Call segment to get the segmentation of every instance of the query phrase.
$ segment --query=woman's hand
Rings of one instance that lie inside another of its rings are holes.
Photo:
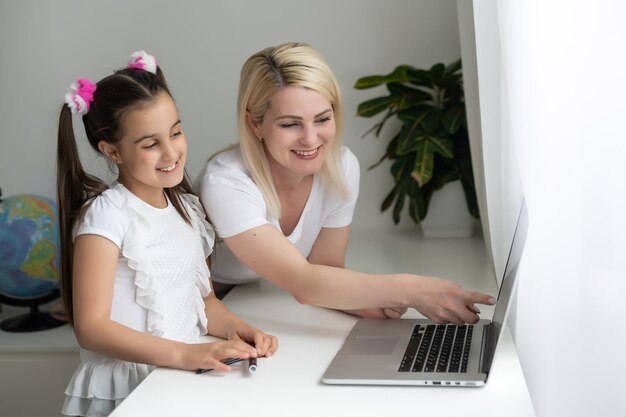
[[[278,342],[275,336],[266,334],[258,329],[248,325],[243,325],[229,331],[228,339],[234,341],[241,341],[253,346],[255,350],[255,354],[251,357],[269,357],[273,355],[278,348]]]
[[[401,318],[402,315],[406,313],[408,309],[405,307],[392,307],[388,308],[372,308],[368,309],[348,310],[342,310],[345,312],[352,315],[359,317],[366,318],[389,319],[396,319]]]
[[[419,282],[416,295],[414,299],[411,303],[414,308],[434,322],[439,324],[452,323],[458,325],[462,325],[466,323],[476,323],[479,319],[480,310],[476,307],[476,303],[491,305],[495,304],[496,300],[492,296],[478,292],[465,290],[460,286],[454,282],[434,277],[418,276]]]
[[[390,308],[385,308],[381,309],[386,318],[393,319],[398,319],[402,317],[407,311],[408,309],[405,307],[388,307]]]

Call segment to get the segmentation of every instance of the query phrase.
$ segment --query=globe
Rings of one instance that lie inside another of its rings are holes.
[[[57,215],[57,206],[55,202],[45,197],[34,195],[15,195],[0,201],[0,302],[18,306],[27,306],[31,308],[30,314],[10,319],[4,320],[1,325],[2,330],[18,332],[40,330],[64,324],[65,321],[55,320],[48,314],[39,312],[37,305],[51,301],[59,297],[59,286],[58,282],[60,257],[59,242],[59,225]]]

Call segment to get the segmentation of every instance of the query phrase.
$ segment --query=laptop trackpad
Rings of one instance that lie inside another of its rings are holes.
[[[358,337],[352,340],[350,348],[350,352],[354,354],[381,355],[388,355],[393,353],[399,338],[368,337]]]

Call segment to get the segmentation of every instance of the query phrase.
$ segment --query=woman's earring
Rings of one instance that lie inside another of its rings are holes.
[[[263,143],[264,139],[262,136],[259,136],[258,138],[259,142]]]

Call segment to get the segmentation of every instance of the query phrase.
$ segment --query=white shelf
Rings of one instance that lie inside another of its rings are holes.
[[[0,393],[1,415],[13,417],[60,417],[60,411],[64,399],[63,393],[73,373],[80,361],[78,345],[71,327],[66,324],[53,329],[26,333],[0,332]],[[16,307],[3,304],[0,320],[28,313],[29,307]],[[42,312],[49,311],[50,305],[44,305],[39,307]]]
[[[41,331],[22,333],[7,332],[0,330],[0,353],[51,353],[78,352],[79,348],[72,329],[68,324],[55,328]],[[18,307],[2,304],[2,310],[0,313],[0,320],[28,313],[29,307]],[[42,312],[49,311],[49,305],[44,305],[39,307]],[[58,300],[52,304],[61,302]]]

